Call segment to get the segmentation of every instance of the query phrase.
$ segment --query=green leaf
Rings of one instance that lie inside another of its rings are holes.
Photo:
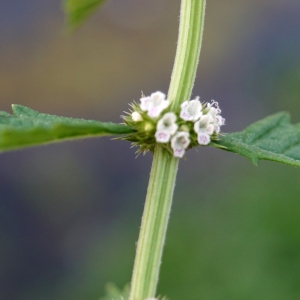
[[[127,300],[129,299],[129,295],[130,289],[129,285],[127,285],[123,288],[122,292],[114,283],[109,283],[107,284],[106,285],[106,296],[98,300]]]
[[[249,126],[243,132],[230,133],[220,137],[219,141],[211,144],[213,146],[232,152],[240,154],[248,158],[257,166],[259,160],[269,160],[295,166],[300,167],[300,124],[292,125],[290,122],[290,118],[289,114],[285,112],[281,112],[265,118]]]
[[[129,126],[107,122],[102,122],[96,121],[62,117],[48,114],[43,114],[24,106],[18,105],[12,105],[14,115],[4,112],[0,112],[0,152],[2,152],[13,149],[17,149],[25,147],[67,140],[91,137],[96,137],[108,135],[118,135],[132,133],[133,131]]]
[[[67,21],[68,25],[72,28],[76,28],[81,24],[96,11],[98,7],[106,2],[108,0],[65,0],[64,3],[64,10],[67,16]]]

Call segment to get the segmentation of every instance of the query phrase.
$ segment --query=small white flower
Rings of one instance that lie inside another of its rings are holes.
[[[131,116],[132,120],[136,122],[142,121],[143,119],[140,113],[139,113],[135,111],[131,114]]]
[[[210,142],[210,135],[206,134],[208,133],[203,132],[199,132],[197,136],[197,140],[200,146],[201,145],[208,145]]]
[[[209,107],[208,115],[209,114],[213,117],[211,118],[215,118],[218,114],[219,112],[217,108],[210,106],[212,107]]]
[[[208,126],[212,124],[213,122],[213,118],[208,114],[202,116],[201,117],[196,123],[195,121],[194,128],[195,132],[198,133],[201,129],[202,131],[204,130],[206,131]]]
[[[157,126],[157,130],[155,134],[156,141],[161,143],[165,143],[169,142],[171,135],[172,135],[177,131],[178,127],[177,123],[176,125],[176,120],[177,118],[175,114],[171,112],[164,114],[164,116],[158,121]]]
[[[169,132],[165,131],[157,131],[155,134],[156,141],[160,143],[165,143],[169,142],[171,136]]]
[[[194,130],[197,134],[197,139],[199,144],[202,145],[206,145],[210,143],[210,135],[213,134],[214,130],[215,130],[215,126],[213,123],[213,119],[211,115],[210,114],[206,114],[201,117],[199,121],[197,121],[194,125]]]
[[[171,142],[171,148],[172,146],[174,156],[177,157],[182,158],[185,152],[185,150],[189,145],[190,144],[189,133],[187,132],[178,132],[172,137]]]
[[[222,116],[218,115],[215,119],[216,119],[216,124],[219,126],[225,125],[225,120]]]
[[[170,132],[170,134],[174,134],[177,130],[178,129],[178,125],[176,123],[177,118],[175,114],[173,112],[169,112],[169,113],[164,114],[162,118],[158,121],[157,126],[157,130],[166,130]]]
[[[181,104],[181,109],[180,116],[183,120],[188,121],[197,121],[202,115],[202,106],[199,100],[199,98],[194,99],[196,100],[186,101]]]
[[[148,116],[152,117],[153,118],[157,118],[161,113],[161,112],[169,106],[170,102],[169,100],[165,99],[165,94],[164,94],[160,92],[156,92],[151,94],[151,96],[147,97],[140,98],[141,104],[140,106],[143,111],[147,111]]]
[[[221,110],[219,109],[218,102],[216,102],[213,100],[212,99],[212,104],[207,104],[208,110],[209,108],[208,113],[212,118],[212,122],[214,126],[214,131],[218,134],[220,131],[220,127],[225,124],[225,120],[224,118],[220,116]],[[213,105],[217,106],[215,107],[211,106]]]

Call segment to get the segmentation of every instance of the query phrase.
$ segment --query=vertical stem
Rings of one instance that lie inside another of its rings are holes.
[[[154,155],[148,189],[140,233],[137,250],[134,269],[131,286],[131,300],[143,300],[147,298],[154,297],[156,290],[157,283],[167,226],[171,207],[173,192],[177,171],[178,163],[178,159],[173,158],[170,154],[165,152],[162,147],[156,147]]]
[[[173,157],[166,151],[158,145],[155,149],[145,205],[137,248],[131,285],[130,300],[142,300],[155,297],[163,249],[171,207],[173,194],[178,166],[178,159]],[[179,107],[181,103],[190,98],[192,88],[194,84],[201,46],[203,32],[205,8],[205,0],[182,0],[181,5],[179,34],[175,61],[172,74],[168,97],[174,110]]]
[[[181,4],[180,21],[179,34],[175,60],[168,94],[168,98],[172,103],[172,108],[175,109],[179,107],[181,103],[190,98],[193,86],[195,81],[196,73],[199,61],[201,47],[203,35],[204,23],[206,0],[182,0]]]

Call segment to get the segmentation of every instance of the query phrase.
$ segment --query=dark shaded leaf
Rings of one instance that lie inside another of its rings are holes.
[[[49,143],[82,138],[103,136],[108,135],[118,135],[132,133],[133,131],[129,126],[107,122],[101,122],[93,120],[89,120],[61,117],[48,114],[43,114],[24,106],[18,105],[13,105],[12,107],[14,114],[12,115],[5,112],[0,112],[0,153],[8,150]]]

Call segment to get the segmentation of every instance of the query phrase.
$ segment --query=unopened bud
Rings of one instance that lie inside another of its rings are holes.
[[[153,124],[149,122],[146,122],[144,126],[144,130],[147,132],[152,131],[154,128]]]
[[[142,121],[143,119],[140,113],[139,113],[135,111],[131,114],[131,116],[132,120],[136,122]]]
[[[181,125],[179,129],[179,131],[189,132],[190,131],[189,126],[188,126],[184,124],[185,125]]]

